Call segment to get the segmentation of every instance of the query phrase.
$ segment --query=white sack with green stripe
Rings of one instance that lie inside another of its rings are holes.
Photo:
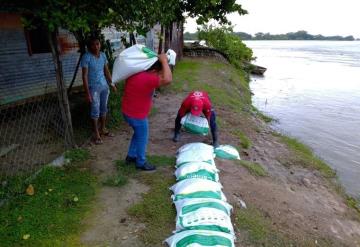
[[[184,199],[197,198],[210,198],[222,200],[226,201],[226,197],[221,190],[222,186],[220,183],[204,179],[190,178],[192,179],[186,179],[178,182],[170,188],[173,192],[172,199],[176,201]]]
[[[175,202],[176,210],[177,208],[176,227],[176,231],[191,230],[204,230],[219,231],[227,233],[234,234],[234,230],[232,225],[230,216],[230,212],[232,208],[229,204],[223,201],[215,199],[186,199]]]
[[[113,67],[112,76],[112,85],[122,80],[124,80],[133,75],[142,71],[145,71],[151,67],[158,59],[158,54],[150,49],[143,45],[137,44],[126,49],[119,54],[115,60]]]
[[[240,160],[240,156],[239,153],[236,148],[230,145],[220,145],[219,147],[215,148],[214,152],[215,152],[217,158],[220,158],[232,160]]]
[[[219,176],[218,174],[219,170],[212,164],[210,164],[206,162],[191,162],[183,165],[176,169],[175,174],[177,181],[181,181],[181,180],[193,178],[206,179],[216,182],[220,181],[219,180]]]
[[[183,152],[189,151],[202,152],[212,153],[214,152],[214,148],[212,145],[204,144],[206,143],[197,142],[195,143],[189,143],[184,145],[177,150],[177,154],[179,154]]]
[[[181,165],[192,162],[207,162],[207,163],[215,165],[215,164],[214,160],[215,156],[213,149],[202,149],[188,148],[181,152],[178,152],[177,157],[176,163],[176,167],[180,167]]]
[[[234,236],[230,234],[215,231],[199,230],[190,230],[177,233],[165,240],[169,247],[235,247],[234,240]]]
[[[195,134],[203,135],[207,135],[209,131],[209,124],[207,119],[203,117],[199,116],[195,116],[190,113],[188,113],[181,119],[181,123],[184,129],[189,132]]]

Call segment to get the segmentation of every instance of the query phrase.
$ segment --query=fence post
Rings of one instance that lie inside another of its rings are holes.
[[[75,146],[72,124],[70,108],[67,93],[66,87],[63,75],[62,63],[60,59],[58,43],[57,35],[57,31],[53,32],[48,32],[48,37],[51,50],[54,64],[55,68],[56,80],[58,92],[59,102],[63,123],[64,121],[65,133],[65,143],[68,148],[71,148]]]

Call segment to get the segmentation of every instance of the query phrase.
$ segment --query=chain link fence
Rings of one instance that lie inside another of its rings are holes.
[[[0,201],[7,198],[23,192],[26,181],[42,167],[53,160],[66,150],[64,125],[57,95],[53,93],[36,97],[30,101],[21,103],[17,102],[10,104],[0,106]]]

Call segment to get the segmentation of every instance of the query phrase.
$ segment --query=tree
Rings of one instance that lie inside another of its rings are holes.
[[[44,27],[49,32],[49,42],[52,48],[53,58],[56,72],[57,84],[59,88],[59,94],[64,106],[64,121],[68,122],[69,130],[69,135],[72,136],[71,117],[67,101],[67,96],[61,66],[56,35],[59,28],[67,29],[74,34],[79,44],[81,54],[85,53],[85,42],[88,36],[95,34],[100,34],[102,28],[112,26],[122,30],[132,32],[136,31],[143,34],[156,23],[164,24],[167,38],[171,37],[172,27],[172,22],[182,22],[186,15],[197,18],[198,23],[205,23],[211,19],[215,19],[221,23],[228,23],[226,16],[228,13],[235,12],[242,14],[246,13],[239,4],[235,4],[235,0],[182,0],[178,1],[172,0],[156,0],[151,2],[142,0],[46,0],[2,0],[2,7],[10,11],[24,14],[22,20],[25,27],[30,28],[38,26]]]

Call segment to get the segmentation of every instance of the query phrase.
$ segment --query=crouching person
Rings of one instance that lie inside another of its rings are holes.
[[[122,102],[122,112],[125,120],[132,128],[134,132],[131,140],[126,159],[126,164],[135,163],[137,169],[148,171],[156,170],[156,168],[146,160],[146,154],[149,132],[148,116],[151,110],[153,93],[156,88],[169,84],[172,80],[172,74],[165,54],[161,54],[158,61],[148,70],[143,72],[138,73],[130,77],[126,80]]]
[[[200,116],[202,113],[206,117],[209,123],[211,131],[212,137],[212,143],[214,147],[218,147],[218,138],[216,120],[216,113],[212,107],[210,99],[207,93],[203,91],[194,91],[187,96],[182,103],[177,115],[175,122],[175,128],[173,140],[174,142],[178,142],[180,138],[181,120],[188,112],[196,116]]]

